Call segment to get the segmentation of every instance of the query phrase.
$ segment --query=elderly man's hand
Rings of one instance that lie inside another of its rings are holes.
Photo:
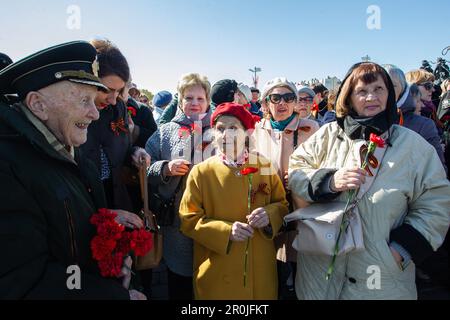
[[[117,215],[115,219],[116,222],[126,227],[126,228],[135,229],[140,229],[144,227],[144,224],[141,218],[135,214],[122,210],[111,210],[117,214]]]
[[[139,169],[141,167],[142,163],[145,163],[146,168],[150,167],[151,162],[151,158],[149,154],[144,150],[146,149],[138,148],[137,148],[132,155],[132,162],[135,167]]]

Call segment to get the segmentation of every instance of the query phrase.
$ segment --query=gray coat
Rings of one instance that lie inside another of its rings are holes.
[[[206,117],[201,121],[202,127],[202,135],[198,134],[194,134],[190,138],[181,137],[180,128],[184,127],[189,128],[193,123],[179,108],[176,115],[169,123],[162,124],[158,130],[148,140],[145,148],[151,157],[152,162],[149,175],[149,183],[154,186],[157,186],[159,194],[166,199],[170,199],[174,194],[179,184],[183,183],[175,197],[176,201],[174,207],[178,209],[185,187],[185,182],[187,175],[183,177],[163,177],[163,169],[171,160],[178,159],[185,159],[193,164],[197,164],[210,157],[213,153],[213,147],[210,143],[212,139],[210,124],[211,111],[209,111]],[[180,231],[180,222],[179,215],[175,213],[175,219],[172,226],[163,227],[163,257],[169,269],[173,272],[180,275],[192,277],[193,273],[193,244],[191,239],[183,235]]]

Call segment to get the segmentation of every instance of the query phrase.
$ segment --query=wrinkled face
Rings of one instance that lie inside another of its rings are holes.
[[[306,93],[300,93],[297,105],[295,109],[298,114],[299,112],[300,117],[303,118],[307,118],[310,114],[313,101],[313,98]]]
[[[116,105],[117,99],[119,95],[125,87],[126,83],[119,77],[115,75],[109,75],[111,76],[106,76],[100,79],[103,85],[104,85],[108,88],[108,92],[104,92],[99,89],[97,96],[95,100],[95,104],[100,111],[105,108],[109,105]]]
[[[421,94],[422,100],[427,101],[432,101],[432,95],[435,90],[433,84],[430,82],[425,82],[427,83],[418,84],[419,89]]]
[[[181,103],[181,107],[183,111],[186,115],[190,117],[196,115],[203,114],[201,113],[206,113],[208,106],[207,98],[206,93],[202,86],[198,85],[186,89],[182,98]]]
[[[99,120],[99,113],[94,103],[97,93],[97,89],[91,86],[66,82],[61,82],[43,89],[38,92],[42,94],[47,117],[43,122],[56,137],[64,145],[77,147],[85,143],[87,139],[88,126],[94,121]]]
[[[225,115],[218,118],[214,127],[215,136],[215,140],[217,145],[222,152],[232,159],[236,159],[238,155],[242,154],[242,153],[245,148],[245,142],[247,135],[244,127],[240,121],[236,117],[230,116]]]
[[[388,91],[386,86],[381,76],[378,76],[377,80],[370,84],[365,84],[362,80],[358,80],[350,96],[351,98],[351,105],[358,115],[362,117],[372,117],[386,109],[388,96]]]
[[[391,79],[394,86],[395,93],[395,97],[396,101],[398,101],[403,90],[401,83],[397,76],[393,75],[391,75]]]
[[[293,114],[294,108],[297,102],[295,101],[288,103],[283,99],[278,103],[276,104],[270,101],[270,99],[266,103],[272,116],[275,121],[282,121],[287,119]],[[272,90],[269,95],[276,94],[283,95],[289,93],[293,92],[287,88],[283,87],[279,87]]]

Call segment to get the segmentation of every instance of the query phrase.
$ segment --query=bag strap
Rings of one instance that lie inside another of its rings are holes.
[[[143,210],[145,222],[147,228],[147,223],[150,230],[156,233],[159,232],[159,227],[157,223],[156,218],[149,208],[148,191],[148,181],[147,168],[145,162],[141,162],[141,165],[139,169],[140,187],[141,192],[141,196],[143,203]]]

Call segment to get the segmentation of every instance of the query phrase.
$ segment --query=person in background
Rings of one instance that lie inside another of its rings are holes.
[[[394,86],[396,100],[397,102],[397,107],[401,112],[403,122],[403,126],[416,132],[419,134],[434,147],[445,169],[446,169],[444,157],[444,151],[440,142],[440,138],[435,124],[431,119],[415,114],[418,94],[416,96],[416,100],[413,94],[411,94],[411,85],[408,85],[405,75],[402,70],[395,66],[388,64],[383,66],[388,73]],[[420,86],[419,88],[419,94],[420,92]]]
[[[215,107],[223,103],[237,101],[239,101],[239,94],[238,83],[234,80],[227,79],[220,80],[213,85],[211,89],[211,98],[213,111]],[[244,96],[243,99],[247,99]]]
[[[131,97],[136,101],[139,101],[140,99],[141,93],[136,84],[134,83],[130,83],[129,90],[128,92]]]
[[[294,208],[294,204],[288,189],[288,171],[289,159],[295,149],[303,143],[319,129],[317,122],[313,120],[301,118],[299,114],[294,111],[297,103],[297,89],[293,83],[284,78],[275,78],[267,83],[264,88],[262,96],[263,105],[268,111],[268,115],[261,120],[256,126],[252,139],[254,141],[252,152],[258,152],[267,159],[270,159],[272,166],[282,181],[289,203],[292,212]],[[277,254],[279,277],[279,295],[281,299],[287,299],[294,293],[293,282],[295,275],[296,252],[291,245],[292,241],[295,237],[296,231],[290,229],[283,232],[275,238],[275,245],[277,250]]]
[[[260,108],[251,101],[252,99],[252,93],[249,87],[243,83],[239,83],[238,86],[238,93],[237,91],[238,97],[233,101],[236,103],[242,105],[253,114],[259,118],[261,119],[263,115],[263,114],[260,110]]]
[[[259,110],[262,112],[261,110],[260,95],[260,90],[254,87],[252,87],[250,88],[252,95],[251,103],[255,105],[258,109]]]
[[[156,122],[158,123],[160,118],[162,115],[167,106],[171,104],[173,98],[171,93],[167,91],[160,91],[153,97],[152,104],[154,109],[153,112],[153,116]]]
[[[433,74],[421,69],[417,70],[413,70],[405,74],[406,79],[409,84],[415,84],[418,86],[421,93],[421,98],[423,105],[421,111],[421,115],[428,118],[432,119],[435,123],[438,131],[439,136],[441,136],[443,132],[442,129],[442,124],[437,117],[436,113],[437,109],[435,105],[432,100],[432,96],[435,90],[434,85],[435,78]]]
[[[301,119],[309,119],[315,121],[320,125],[320,121],[316,119],[316,117],[311,113],[313,104],[314,98],[316,94],[313,90],[306,86],[303,86],[298,89],[298,102],[294,109],[296,113],[298,113]]]
[[[139,98],[139,102],[143,104],[148,108],[152,108],[151,107],[149,104],[149,99],[146,95],[142,94]]]
[[[152,160],[149,173],[149,181],[152,191],[165,200],[169,200],[174,203],[172,215],[173,221],[162,228],[164,243],[163,257],[168,269],[168,291],[170,300],[191,300],[193,295],[192,277],[193,273],[193,244],[191,239],[180,233],[179,204],[185,188],[186,179],[193,166],[208,158],[213,154],[211,145],[212,137],[210,130],[210,119],[211,115],[210,102],[211,87],[207,78],[198,74],[184,74],[178,84],[179,107],[176,115],[171,122],[161,125],[148,141],[146,145],[146,149],[150,155]]]
[[[133,212],[134,207],[125,183],[123,179],[124,168],[140,167],[142,161],[146,161],[146,165],[150,166],[150,158],[143,148],[133,147],[133,142],[139,135],[133,121],[129,121],[129,115],[125,102],[119,97],[123,92],[130,77],[128,62],[117,47],[107,40],[95,40],[91,42],[98,51],[99,77],[103,85],[108,88],[107,92],[98,92],[95,102],[101,117],[89,127],[87,142],[81,148],[85,155],[95,163],[101,176],[105,191],[109,208],[121,209]]]
[[[315,93],[313,108],[313,112],[312,110],[313,115],[317,120],[321,121],[323,117],[328,110],[327,108],[328,104],[327,100],[328,98],[329,90],[323,84],[319,83],[315,85],[314,85],[312,89]]]

